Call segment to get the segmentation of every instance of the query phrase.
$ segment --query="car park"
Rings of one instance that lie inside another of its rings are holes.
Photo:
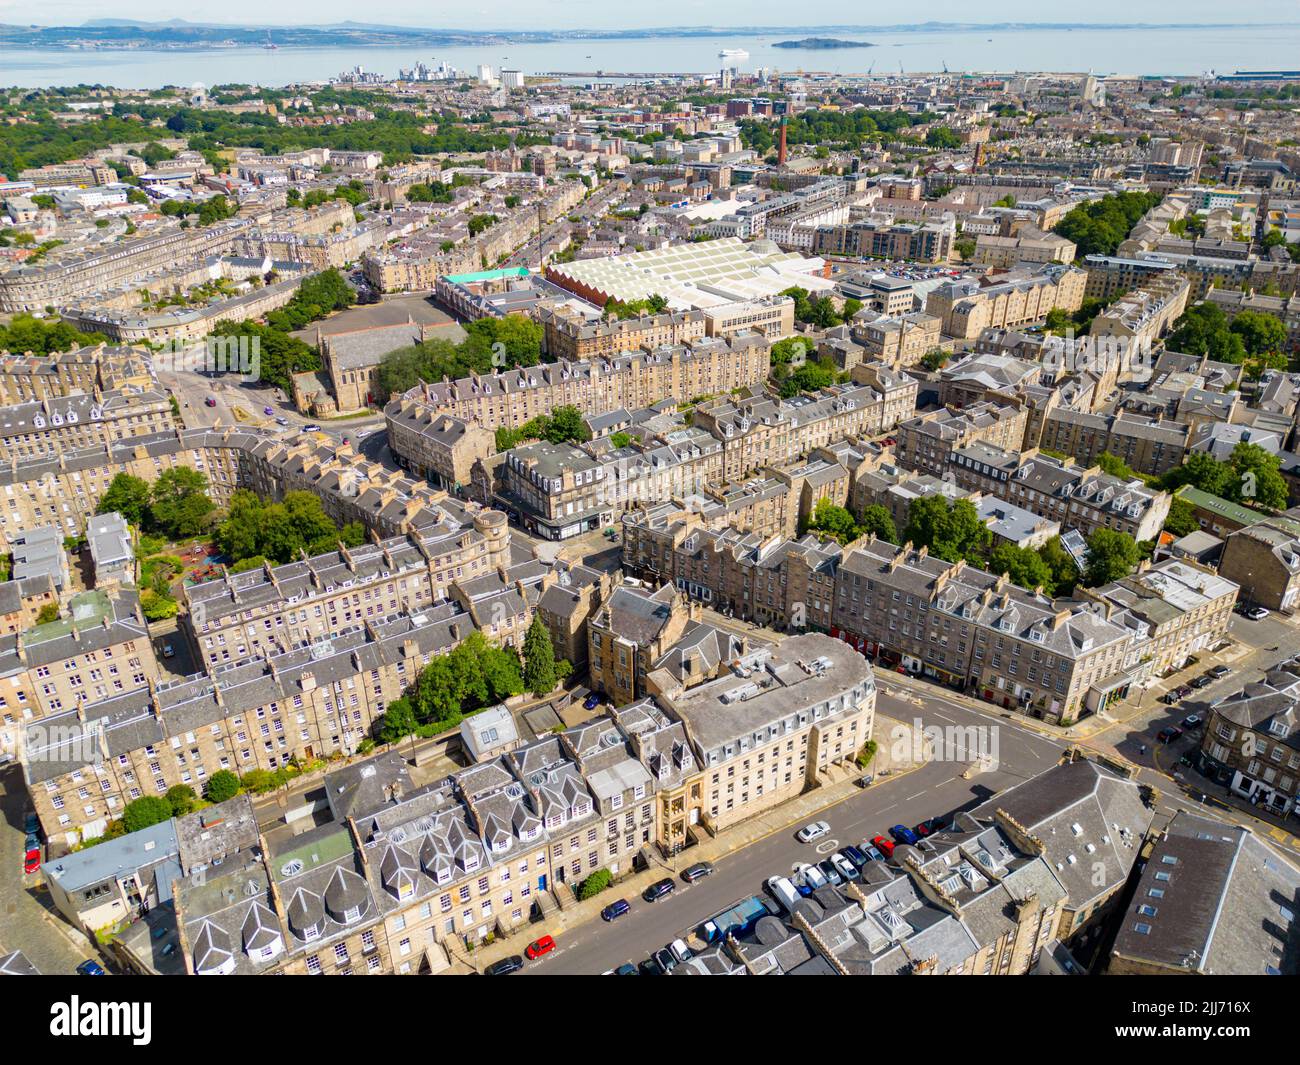
[[[86,960],[76,966],[76,973],[82,975],[107,975],[107,973],[99,963],[93,960]]]
[[[915,845],[918,841],[915,833],[904,825],[899,824],[892,827],[889,830],[891,836],[897,844]]]
[[[601,914],[602,919],[608,922],[612,921],[629,912],[630,908],[630,904],[624,899],[618,899],[608,905],[602,909]]]
[[[653,903],[671,894],[675,889],[675,882],[669,878],[664,878],[648,886],[641,895],[646,901]]]
[[[489,965],[484,970],[484,975],[505,975],[513,973],[523,968],[524,964],[523,957],[516,955],[512,955]]]
[[[843,882],[843,878],[836,866],[830,859],[825,859],[817,862],[817,867],[830,884],[836,886],[840,886]]]
[[[1169,726],[1161,729],[1156,738],[1162,743],[1167,744],[1171,743],[1182,735],[1182,730],[1173,726]]]
[[[830,828],[829,824],[824,821],[817,821],[809,824],[800,829],[796,834],[796,838],[802,843],[808,843],[829,834]]]
[[[861,876],[858,868],[847,856],[840,852],[835,852],[830,859],[831,863],[838,871],[844,882],[859,880]]]
[[[542,957],[554,951],[557,946],[552,936],[548,935],[544,935],[526,947],[525,954],[531,961]]]
[[[694,864],[690,866],[681,874],[683,881],[689,884],[708,876],[714,872],[714,866],[709,862],[703,861]]]
[[[1194,729],[1198,727],[1202,724],[1202,718],[1197,714],[1190,714],[1181,721],[1181,726],[1185,729]]]
[[[885,858],[891,858],[895,847],[895,842],[881,835],[872,838],[871,843],[882,855]]]

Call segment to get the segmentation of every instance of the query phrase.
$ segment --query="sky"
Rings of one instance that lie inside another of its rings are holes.
[[[993,0],[977,6],[966,0],[926,0],[902,7],[868,8],[838,0],[807,0],[795,6],[787,0],[712,0],[707,6],[696,0],[661,0],[654,4],[612,3],[607,0],[483,0],[452,3],[442,0],[392,0],[377,6],[360,6],[353,0],[282,0],[272,8],[262,0],[223,0],[222,4],[172,0],[118,0],[109,9],[99,0],[48,0],[38,6],[27,0],[0,0],[0,21],[14,24],[77,25],[89,19],[107,17],[153,21],[181,18],[194,22],[248,25],[317,25],[350,20],[395,25],[486,30],[503,29],[560,29],[719,25],[803,26],[844,24],[885,25],[906,22],[1039,22],[1256,23],[1300,21],[1300,6],[1293,0],[1253,0],[1247,5],[1226,6],[1219,0],[1181,0],[1177,5],[1149,0],[1093,0],[1084,7],[1054,9],[1038,0]]]

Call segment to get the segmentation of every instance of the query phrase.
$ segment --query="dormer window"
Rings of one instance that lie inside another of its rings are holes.
[[[302,929],[302,939],[305,941],[311,941],[320,937],[321,930],[319,924],[313,924]]]
[[[351,923],[359,919],[361,912],[360,906],[347,908],[344,913],[344,923]]]

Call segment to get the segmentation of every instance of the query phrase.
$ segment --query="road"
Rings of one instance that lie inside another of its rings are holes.
[[[856,792],[816,816],[831,825],[830,836],[811,845],[798,844],[793,833],[800,825],[791,825],[714,862],[716,873],[690,886],[678,881],[675,893],[658,903],[646,903],[640,896],[630,897],[631,912],[613,923],[594,921],[557,938],[557,951],[524,967],[523,973],[598,974],[627,962],[637,964],[653,952],[739,899],[762,891],[766,878],[789,871],[795,863],[820,859],[838,848],[885,832],[896,823],[911,824],[980,804],[993,794],[1055,766],[1067,744],[956,704],[938,696],[917,702],[917,696],[885,687],[878,697],[878,712],[909,723],[919,716],[927,726],[985,729],[998,754],[998,768],[963,779],[968,760],[934,760],[917,770]],[[683,869],[691,860],[689,850],[678,861]]]

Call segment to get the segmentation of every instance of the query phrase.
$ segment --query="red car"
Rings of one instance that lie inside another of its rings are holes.
[[[39,849],[31,849],[26,851],[24,861],[24,873],[29,874],[34,873],[39,869],[41,862],[40,852]]]
[[[530,960],[534,960],[543,956],[555,950],[556,944],[552,936],[546,935],[529,945],[526,949],[525,954]]]
[[[881,835],[879,835],[871,839],[871,844],[887,858],[892,857],[895,847],[895,843],[890,839]]]

